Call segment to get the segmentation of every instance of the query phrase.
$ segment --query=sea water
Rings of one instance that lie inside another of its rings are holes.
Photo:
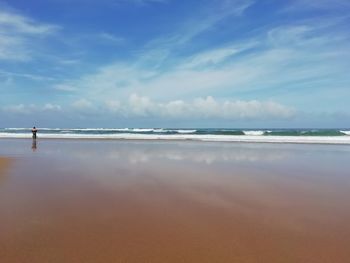
[[[257,142],[302,143],[318,143],[341,144],[350,144],[350,129],[258,129],[239,129],[205,128],[182,129],[166,128],[38,128],[38,138],[71,139],[129,139],[152,140],[188,140],[211,141],[244,142]],[[0,128],[0,138],[31,138],[31,128]]]

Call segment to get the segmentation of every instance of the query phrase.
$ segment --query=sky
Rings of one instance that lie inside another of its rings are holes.
[[[350,29],[350,0],[72,0],[0,0],[0,127],[26,127],[35,125],[41,127],[156,127],[299,128],[350,128]]]

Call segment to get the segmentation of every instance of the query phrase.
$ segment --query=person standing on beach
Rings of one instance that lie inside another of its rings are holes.
[[[32,138],[35,139],[37,138],[37,130],[35,126],[32,128]]]

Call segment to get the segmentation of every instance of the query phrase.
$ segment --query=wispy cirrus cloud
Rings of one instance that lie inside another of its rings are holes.
[[[240,17],[250,6],[254,4],[254,0],[225,0],[223,1],[217,0],[211,2],[211,4],[207,6],[207,8],[198,9],[196,15],[192,19],[188,19],[179,24],[177,31],[168,34],[152,40],[146,45],[146,49],[151,49],[155,47],[171,50],[171,49],[185,44],[192,40],[196,37],[205,32],[212,29],[217,24],[230,17]]]
[[[60,28],[59,26],[41,23],[34,20],[28,17],[22,15],[7,11],[2,10],[0,13],[0,29],[2,33],[12,33],[12,32],[16,33],[20,33],[30,35],[45,35],[50,34],[56,31]]]
[[[82,75],[80,79],[66,81],[61,85],[77,87],[77,90],[82,89],[87,96],[103,97],[104,96],[115,96],[120,95],[120,92],[127,96],[131,89],[136,91],[142,94],[146,89],[152,97],[160,93],[156,90],[166,88],[173,91],[164,94],[172,94],[186,95],[181,91],[190,86],[193,88],[204,89],[209,85],[217,82],[218,85],[228,80],[225,72],[215,72],[215,70],[210,72],[197,71],[193,68],[207,66],[220,66],[222,62],[229,58],[254,46],[256,44],[252,41],[241,44],[233,44],[197,53],[180,62],[173,56],[172,51],[177,49],[181,49],[185,43],[192,41],[195,37],[213,28],[216,24],[229,17],[237,17],[242,15],[245,10],[255,3],[250,0],[228,0],[226,1],[216,1],[210,5],[214,9],[203,8],[196,19],[191,19],[180,24],[178,30],[164,36],[150,40],[145,46],[137,55],[137,59],[127,63],[121,62],[103,66],[97,69],[95,74]],[[167,69],[163,64],[173,60],[170,65],[171,69]]]
[[[29,51],[24,48],[25,46],[25,41],[23,38],[16,36],[11,36],[0,33],[1,34],[0,41],[0,60],[4,60],[23,61],[28,61],[31,57],[31,55]]]
[[[114,2],[116,3],[120,2],[121,3],[128,3],[140,5],[145,5],[155,3],[166,3],[170,1],[171,0],[118,0]]]
[[[152,41],[152,48],[147,49],[135,60],[128,63],[116,63],[100,67],[94,74],[89,74],[71,82],[79,89],[84,90],[85,95],[97,98],[127,96],[131,92],[148,95],[153,98],[163,99],[202,96],[218,94],[222,96],[232,96],[246,94],[250,95],[262,91],[266,91],[265,98],[278,96],[282,94],[296,94],[302,92],[304,96],[310,96],[299,89],[314,89],[316,82],[318,90],[329,90],[330,81],[335,85],[344,85],[347,80],[344,69],[350,55],[350,49],[347,43],[349,37],[345,31],[331,29],[339,23],[344,23],[338,18],[327,18],[321,23],[317,20],[308,19],[261,29],[259,33],[253,37],[221,46],[213,47],[204,51],[197,52],[183,58],[174,56],[171,52],[166,52],[174,48],[181,48],[182,42],[171,42],[165,49],[162,41]],[[148,67],[150,59],[153,65],[159,63],[159,67]],[[283,96],[284,100],[289,102],[288,97]],[[337,49],[332,48],[337,45]],[[157,63],[153,63],[155,59]]]
[[[113,34],[105,32],[101,32],[103,33],[97,34],[97,37],[101,39],[102,40],[106,41],[107,43],[116,44],[122,44],[126,42],[125,38],[117,36],[116,36]]]
[[[0,70],[0,76],[8,77],[12,77],[28,79],[35,81],[58,81],[54,78],[49,76],[40,75],[25,73],[20,73],[4,71]]]
[[[339,11],[346,11],[346,10],[342,8],[350,8],[350,2],[347,0],[295,0],[290,2],[284,10],[285,11],[304,11],[312,9],[319,9],[332,10],[336,9]]]
[[[34,40],[50,35],[60,29],[60,27],[55,25],[47,24],[38,22],[30,18],[20,14],[4,9],[0,11],[0,60],[17,61],[29,61],[32,57],[32,52],[31,48]]]

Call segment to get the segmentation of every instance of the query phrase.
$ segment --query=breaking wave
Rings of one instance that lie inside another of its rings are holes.
[[[206,129],[201,128],[195,129],[152,128],[39,128],[38,135],[39,138],[63,138],[67,139],[71,138],[92,139],[139,139],[145,140],[149,139],[158,140],[189,140],[212,141],[258,142],[273,142],[296,143],[337,143],[350,144],[350,129],[259,129],[220,129],[216,128]],[[31,128],[0,128],[0,138],[31,138]]]

